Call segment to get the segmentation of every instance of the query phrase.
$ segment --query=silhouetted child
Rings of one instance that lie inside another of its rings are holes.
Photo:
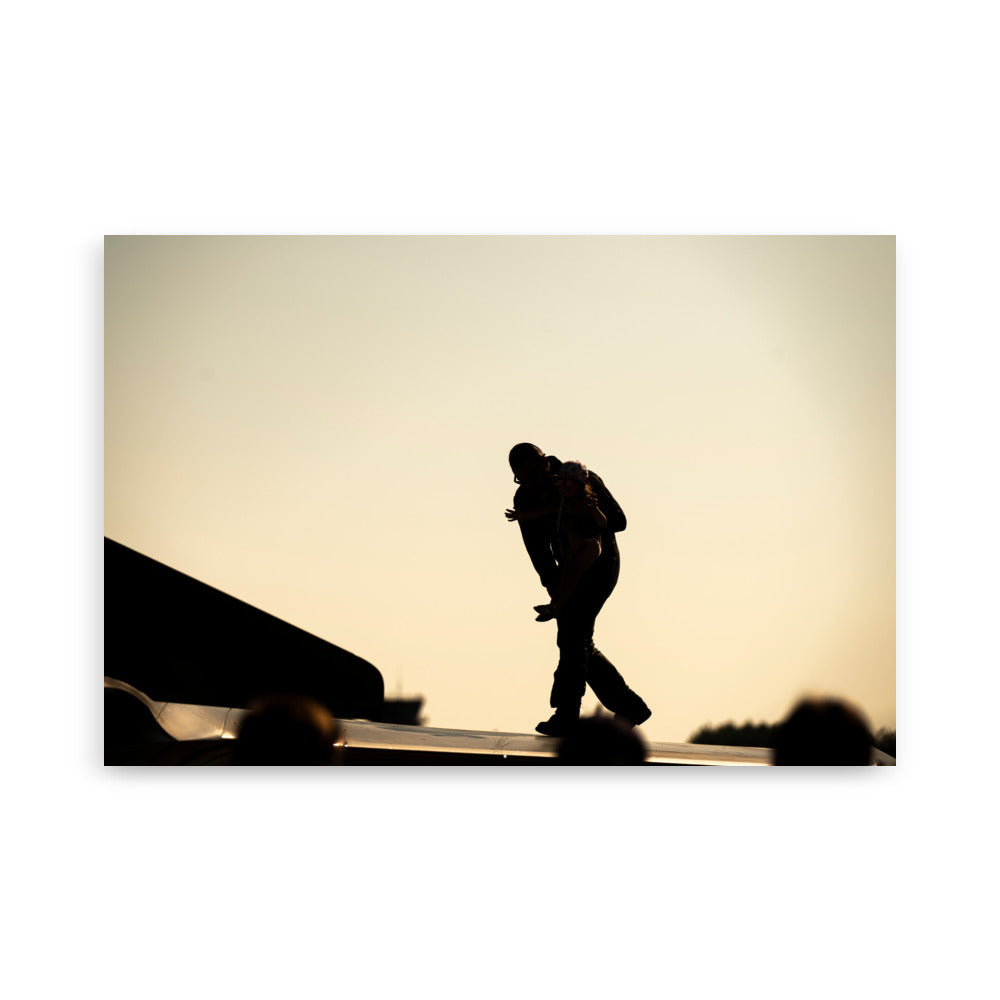
[[[873,738],[870,728],[859,710],[845,701],[833,698],[804,698],[797,703],[777,728],[772,755],[772,765],[871,765]]]
[[[510,521],[536,518],[555,513],[557,518],[556,524],[563,550],[558,585],[551,591],[549,604],[535,606],[538,621],[548,621],[557,616],[572,596],[582,575],[601,555],[601,535],[607,526],[607,518],[600,508],[596,495],[588,483],[589,473],[582,463],[571,461],[562,464],[556,473],[559,484],[558,498],[551,503],[537,509],[505,511]]]

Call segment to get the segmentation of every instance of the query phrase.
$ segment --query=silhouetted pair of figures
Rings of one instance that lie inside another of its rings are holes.
[[[509,450],[509,464],[518,487],[507,519],[518,523],[528,556],[552,602],[536,607],[539,620],[556,619],[559,656],[549,700],[554,715],[536,726],[536,731],[548,736],[566,736],[579,720],[582,699],[588,684],[606,709],[626,728],[643,724],[652,714],[647,705],[626,683],[616,668],[593,643],[597,617],[618,582],[621,561],[615,533],[626,529],[626,516],[599,476],[578,462],[564,464],[532,443],[520,443]]]

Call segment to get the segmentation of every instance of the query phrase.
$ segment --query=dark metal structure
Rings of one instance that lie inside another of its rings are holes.
[[[135,686],[157,701],[246,708],[255,697],[278,692],[310,695],[327,706],[336,717],[381,720],[384,701],[384,683],[380,671],[366,660],[115,541],[104,538],[104,674]]]

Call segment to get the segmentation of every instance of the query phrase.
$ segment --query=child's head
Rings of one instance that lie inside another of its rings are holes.
[[[569,461],[563,463],[558,471],[559,477],[563,479],[576,482],[582,485],[587,484],[589,477],[588,469],[582,463],[575,461]]]
[[[557,473],[561,485],[566,494],[570,496],[588,492],[588,486],[589,474],[586,468],[581,462],[569,461],[562,464]]]

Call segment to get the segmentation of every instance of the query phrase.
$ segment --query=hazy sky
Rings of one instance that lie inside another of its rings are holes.
[[[363,656],[381,669],[388,693],[422,694],[428,725],[529,732],[545,716],[556,655],[554,623],[536,623],[531,606],[545,598],[514,526],[502,516],[515,488],[506,462],[510,445],[525,440],[598,471],[628,516],[620,583],[598,620],[596,642],[654,711],[643,731],[651,740],[683,740],[705,722],[777,721],[800,693],[833,692],[857,701],[875,727],[895,725],[895,240],[891,237],[107,237],[105,248],[105,535]]]

